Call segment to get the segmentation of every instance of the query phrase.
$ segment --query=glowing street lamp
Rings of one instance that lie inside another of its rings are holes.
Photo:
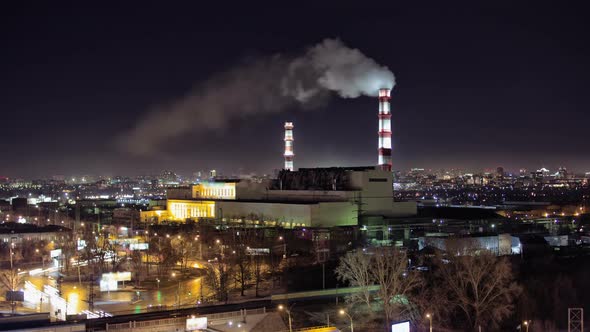
[[[525,331],[528,332],[529,330],[529,326],[530,324],[528,320],[526,321],[524,321],[523,324],[525,327]]]
[[[178,281],[176,294],[177,300],[177,305],[179,308],[180,304],[180,278],[178,278],[177,281]],[[176,278],[176,274],[174,271],[172,274],[172,278]]]
[[[293,304],[288,308],[290,309],[286,309],[283,305],[279,305],[278,308],[279,311],[283,311],[284,310],[287,314],[288,316],[289,332],[292,332],[292,325],[291,310],[290,310],[294,304]]]
[[[350,328],[351,332],[354,332],[354,328],[353,321],[352,317],[344,310],[340,309],[342,310],[339,310],[339,314],[342,315],[346,315],[350,320]]]
[[[429,313],[427,313],[426,316],[428,318],[429,322],[429,331],[431,332],[433,331],[432,322],[432,315]]]

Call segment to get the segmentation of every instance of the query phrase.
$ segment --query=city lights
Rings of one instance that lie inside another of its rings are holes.
[[[237,8],[232,4],[195,2],[151,5],[63,3],[38,7],[16,1],[4,4],[2,51],[2,97],[0,191],[0,329],[50,331],[309,331],[500,331],[583,330],[590,245],[590,158],[587,154],[590,100],[585,92],[590,85],[590,50],[587,41],[589,3],[553,2],[550,6],[517,2],[434,2],[426,6],[403,1],[370,6],[366,3],[276,7],[253,3]]]

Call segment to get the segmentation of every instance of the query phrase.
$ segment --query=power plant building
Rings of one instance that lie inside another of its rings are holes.
[[[358,225],[359,217],[368,216],[399,217],[416,215],[416,204],[412,202],[394,202],[392,188],[393,174],[376,166],[366,167],[301,168],[297,171],[282,170],[276,179],[259,181],[249,180],[222,180],[200,183],[184,188],[171,188],[168,192],[167,210],[159,212],[158,219],[183,222],[189,219],[197,221],[203,218],[223,220],[224,222],[287,227],[324,227]],[[154,216],[157,211],[147,211],[142,214],[142,221]]]
[[[200,183],[184,188],[170,188],[167,193],[167,209],[163,211],[146,211],[141,214],[142,222],[166,220],[179,221],[209,219],[215,219],[223,222],[286,227],[322,227],[358,225],[364,218],[385,218],[413,216],[417,214],[416,202],[393,202],[393,188],[390,93],[391,89],[383,88],[378,90],[379,102],[378,160],[376,166],[358,167],[301,168],[295,172],[293,162],[294,155],[293,144],[293,122],[284,122],[285,133],[284,168],[274,180],[215,180]]]

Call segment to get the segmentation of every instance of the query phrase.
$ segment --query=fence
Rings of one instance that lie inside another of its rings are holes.
[[[154,329],[165,326],[171,326],[184,325],[188,317],[184,316],[183,317],[159,319],[155,320],[137,321],[130,321],[125,323],[109,324],[106,325],[106,331],[114,331],[119,330],[142,329],[149,328]],[[244,309],[239,311],[235,311],[203,315],[198,315],[201,317],[207,317],[208,322],[231,319],[239,317],[242,318],[249,315],[266,314],[266,307],[262,308],[254,309]]]

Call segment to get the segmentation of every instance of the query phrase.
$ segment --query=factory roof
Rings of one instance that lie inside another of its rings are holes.
[[[373,170],[377,169],[377,166],[359,166],[343,167],[339,167],[336,166],[332,167],[325,167],[305,168],[299,168],[298,171],[307,171],[328,170],[335,170],[354,171],[362,171]]]
[[[303,201],[299,200],[279,199],[225,199],[203,198],[185,198],[177,199],[175,198],[171,200],[180,201],[192,201],[199,202],[197,201],[220,202],[224,202],[247,203],[254,203],[277,204],[282,204],[305,205],[311,205],[321,203],[336,203],[349,202],[344,200],[327,201],[315,200],[307,200]]]

